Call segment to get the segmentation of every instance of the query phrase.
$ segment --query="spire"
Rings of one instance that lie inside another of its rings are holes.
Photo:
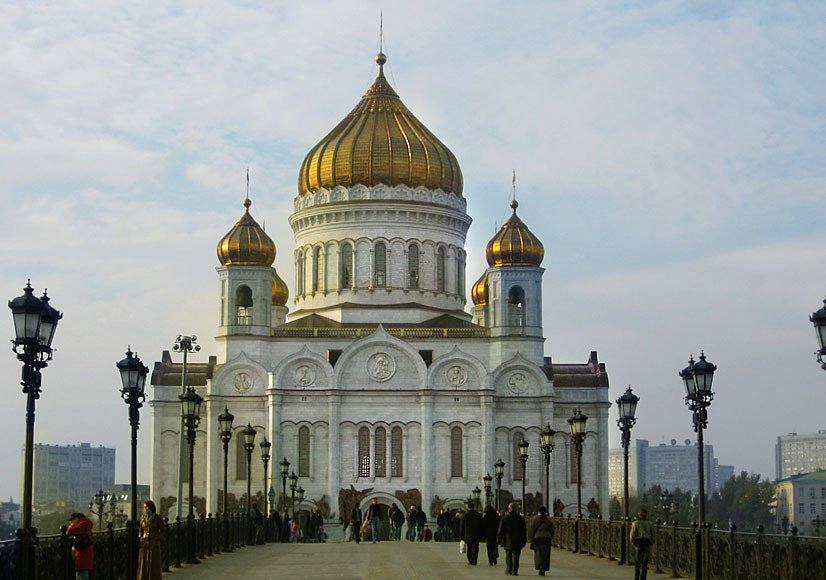
[[[518,207],[518,203],[516,200],[516,176],[515,169],[513,169],[512,180],[512,200],[510,206],[515,214]]]
[[[379,50],[376,56],[376,61],[379,66],[379,77],[383,77],[383,67],[387,60],[386,54],[384,54],[383,31],[383,11],[380,11],[380,27],[379,46]]]
[[[243,203],[244,207],[246,208],[246,212],[249,213],[249,208],[252,203],[249,197],[249,189],[250,183],[249,170],[248,166],[246,174],[246,192],[245,199]]]

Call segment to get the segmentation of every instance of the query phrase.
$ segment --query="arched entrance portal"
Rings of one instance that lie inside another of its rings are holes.
[[[371,527],[367,522],[366,516],[368,509],[374,498],[379,506],[381,517],[381,522],[379,532],[379,541],[386,541],[391,540],[391,527],[389,519],[389,513],[391,506],[394,506],[405,514],[405,508],[402,502],[392,495],[382,492],[374,492],[363,498],[359,505],[361,511],[363,516],[362,537],[364,541],[372,541],[372,532]]]

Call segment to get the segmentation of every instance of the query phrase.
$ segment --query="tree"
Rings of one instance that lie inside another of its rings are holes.
[[[752,474],[742,471],[739,475],[728,480],[719,491],[714,493],[707,503],[707,521],[725,528],[731,522],[741,531],[756,531],[757,527],[761,525],[768,529],[773,523],[774,519],[770,510],[770,505],[774,497],[774,486],[769,480],[761,478],[760,474]]]

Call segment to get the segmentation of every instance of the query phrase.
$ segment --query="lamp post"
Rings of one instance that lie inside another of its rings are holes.
[[[492,486],[491,485],[493,478],[488,472],[483,478],[484,485],[483,486],[485,494],[485,507],[491,506],[491,502],[490,498]]]
[[[248,543],[250,536],[250,527],[251,493],[251,467],[252,455],[254,448],[254,444],[256,432],[249,422],[247,426],[242,432],[244,446],[247,456],[247,487],[245,511],[246,515],[247,525],[246,524]]]
[[[289,481],[290,480],[291,500],[290,510],[291,516],[294,520],[295,510],[294,505],[296,490],[297,488],[298,476],[292,471],[288,477]]]
[[[617,423],[621,431],[621,445],[623,449],[623,477],[624,505],[623,531],[622,536],[620,566],[627,561],[627,549],[628,535],[625,528],[630,517],[629,512],[629,459],[630,433],[636,421],[635,416],[636,407],[639,401],[639,397],[633,394],[630,384],[623,395],[616,400],[619,416]]]
[[[58,323],[63,315],[51,306],[46,291],[40,299],[34,296],[29,280],[23,294],[8,302],[13,318],[15,333],[12,349],[23,364],[21,385],[23,393],[27,395],[26,414],[26,429],[24,459],[24,485],[22,501],[22,528],[17,532],[22,542],[22,571],[24,580],[29,580],[35,577],[34,545],[36,533],[32,526],[34,429],[35,417],[35,402],[40,397],[41,387],[41,370],[46,367],[52,358],[53,350],[51,346]]]
[[[282,482],[282,499],[283,507],[286,511],[286,483],[289,472],[290,462],[284,457],[281,462],[279,462],[280,471]]]
[[[103,528],[103,518],[105,510],[106,494],[102,489],[94,494],[94,499],[90,501],[88,505],[90,514],[98,516],[98,528],[102,530]],[[94,509],[96,505],[97,509]]]
[[[475,486],[471,493],[473,502],[477,509],[480,509],[480,503],[481,491],[482,491],[478,486]]]
[[[527,515],[526,506],[526,468],[528,457],[529,442],[524,438],[518,443],[519,453],[519,458],[522,468],[522,487],[521,506],[523,515]]]
[[[672,502],[673,498],[673,494],[666,489],[660,494],[659,510],[662,515],[663,523],[666,524],[668,523],[668,516],[671,510]]]
[[[683,381],[686,392],[685,401],[693,416],[693,427],[697,435],[698,461],[698,522],[695,558],[696,578],[703,578],[703,543],[699,537],[705,522],[705,481],[703,432],[707,425],[707,409],[713,400],[712,381],[717,367],[708,361],[701,350],[700,360],[696,362],[690,357],[688,366],[678,373]]]
[[[187,563],[199,563],[196,555],[193,505],[194,485],[194,447],[196,440],[196,429],[200,421],[200,409],[203,399],[191,386],[186,389],[185,393],[179,396],[182,406],[182,421],[186,429],[188,448],[188,467],[189,471],[188,484],[188,520],[190,532],[190,548]]]
[[[268,486],[268,466],[270,459],[270,451],[272,445],[265,436],[263,440],[259,445],[261,453],[261,457],[264,467],[264,473],[263,500],[264,508],[263,510],[265,518],[268,518],[269,511],[267,505],[268,498],[267,494]]]
[[[130,345],[126,352],[126,357],[116,364],[121,377],[122,387],[120,391],[123,400],[129,407],[129,419],[131,430],[131,459],[130,520],[135,524],[138,518],[137,497],[137,436],[140,420],[140,409],[145,399],[145,385],[148,368],[142,363],[137,354],[132,352]]]
[[[540,448],[544,456],[544,486],[545,504],[548,509],[552,509],[550,494],[550,483],[549,474],[551,459],[551,454],[554,448],[553,438],[556,432],[551,427],[548,423],[540,434]]]
[[[576,458],[577,490],[577,518],[575,524],[575,545],[574,552],[580,552],[580,530],[582,514],[581,509],[581,475],[582,451],[585,434],[585,425],[588,417],[582,414],[580,408],[576,408],[572,417],[568,419],[572,441]]]
[[[225,411],[218,417],[219,425],[219,434],[223,447],[224,462],[223,463],[223,481],[222,504],[222,512],[226,517],[227,511],[228,483],[228,452],[229,446],[232,436],[232,427],[234,419],[234,415],[229,412],[225,405]]]
[[[182,377],[182,387],[181,396],[185,395],[188,387],[188,353],[200,351],[201,347],[196,344],[198,338],[194,335],[190,336],[178,335],[172,348],[176,352],[182,352],[183,356]],[[182,416],[181,431],[179,439],[179,463],[177,493],[177,500],[176,513],[177,517],[182,517],[183,489],[183,481],[185,461],[185,435],[186,427]]]
[[[494,465],[495,469],[495,476],[497,484],[496,505],[497,512],[501,512],[501,488],[502,480],[504,476],[504,469],[505,465],[504,461],[500,458]]]
[[[824,299],[824,307],[814,312],[809,318],[809,319],[814,325],[817,335],[820,348],[816,352],[817,360],[821,365],[822,370],[826,370],[826,342],[826,299]]]

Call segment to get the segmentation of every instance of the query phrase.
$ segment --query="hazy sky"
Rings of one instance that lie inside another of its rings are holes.
[[[379,13],[383,9],[389,80],[407,105],[456,155],[463,169],[468,211],[474,219],[467,245],[470,284],[485,270],[484,245],[508,214],[512,169],[517,169],[520,214],[546,246],[544,289],[546,352],[558,362],[585,362],[593,349],[608,366],[613,402],[630,382],[641,399],[634,436],[656,442],[694,438],[677,371],[702,348],[719,367],[707,438],[722,463],[773,477],[776,435],[825,429],[826,375],[814,362],[816,339],[808,318],[826,294],[826,66],[826,3],[629,2],[371,2],[82,2],[1,3],[0,12],[0,231],[2,296],[18,296],[28,276],[64,313],[37,409],[37,442],[110,444],[118,448],[117,482],[128,482],[129,427],[115,366],[129,343],[150,367],[181,333],[196,333],[204,348],[198,361],[215,352],[218,304],[215,245],[241,215],[247,166],[251,171],[252,212],[278,244],[277,270],[293,289],[292,236],[288,223],[301,159],[358,101],[375,76]],[[18,470],[25,429],[25,398],[18,386],[20,367],[10,350],[0,360],[5,395],[0,410],[0,498],[19,497]],[[141,429],[141,480],[148,481],[148,411]],[[611,416],[611,447],[618,445],[618,431]],[[4,332],[13,338],[10,314]]]

